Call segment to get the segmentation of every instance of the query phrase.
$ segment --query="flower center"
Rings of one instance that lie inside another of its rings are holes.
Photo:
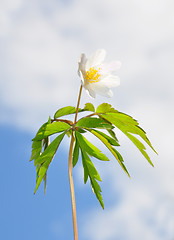
[[[99,74],[98,69],[97,71],[94,67],[92,68],[91,68],[86,72],[85,77],[86,80],[91,83],[94,83],[99,81],[99,76],[100,78],[101,74]],[[100,68],[99,69],[100,71]]]

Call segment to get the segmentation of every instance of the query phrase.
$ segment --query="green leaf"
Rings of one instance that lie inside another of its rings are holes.
[[[48,136],[47,138],[46,138],[42,140],[43,144],[44,152],[49,145],[50,143],[50,140]],[[44,192],[46,195],[47,181],[47,172],[46,172],[43,178],[44,182]],[[51,117],[49,120],[50,124],[51,122]],[[39,171],[36,173],[39,174]],[[41,166],[40,163],[39,165]]]
[[[43,139],[42,142],[42,143],[44,150],[49,146],[50,142],[50,141],[49,137],[47,137]]]
[[[85,133],[86,131],[84,129],[78,128],[75,130],[78,131],[80,133]]]
[[[36,184],[37,182],[37,181],[39,177],[39,172],[41,165],[42,164],[38,164],[37,166],[36,164]]]
[[[54,119],[67,115],[76,113],[76,108],[71,106],[68,106],[64,107],[60,109],[55,113],[54,118]],[[83,110],[79,108],[78,111],[78,112],[82,112]]]
[[[67,131],[66,134],[68,137],[71,137],[72,133],[72,129],[71,129]]]
[[[46,195],[47,182],[47,170],[43,178],[44,182],[44,192]]]
[[[149,146],[151,146],[151,145],[148,139],[144,130],[138,126],[140,124],[137,121],[128,115],[118,112],[116,113],[112,113],[102,114],[102,118],[106,119],[107,120],[113,124],[122,131],[130,132],[136,134],[140,135],[144,141],[146,141]]]
[[[64,107],[58,110],[57,111],[54,116],[54,119],[58,118],[65,115],[71,114],[76,112],[76,108],[71,106],[68,106]]]
[[[104,205],[101,193],[101,189],[97,181],[95,180],[101,181],[100,175],[98,173],[89,157],[85,151],[81,148],[82,160],[84,171],[84,182],[86,183],[89,175],[92,189],[97,198],[103,209],[104,209]]]
[[[32,153],[29,161],[31,161],[35,159],[41,154],[43,144],[42,146],[42,140],[39,140],[33,139],[32,148]],[[46,127],[49,121],[48,119],[48,122],[44,123],[40,128],[36,134],[37,137],[38,133],[39,135],[42,130],[43,129]]]
[[[87,156],[85,159],[85,150],[83,154],[83,152],[82,148],[81,151],[82,161],[84,173],[84,181],[85,185],[88,179],[89,173],[86,161],[86,158],[90,158]]]
[[[36,164],[41,164],[45,162],[46,161],[48,160],[46,159],[52,159],[59,146],[59,145],[61,142],[66,132],[63,132],[63,133],[56,137],[51,143],[45,150],[35,161]]]
[[[37,158],[41,153],[42,149],[44,146],[44,141],[43,143],[41,138],[40,140],[33,139],[32,148],[32,153],[31,157],[29,161],[31,161]],[[47,124],[51,124],[51,117],[49,117],[48,122],[44,123],[40,128],[36,134],[36,136],[42,132],[42,129],[46,128]]]
[[[72,164],[74,168],[76,164],[77,164],[79,156],[79,143],[77,139],[76,139],[74,148],[73,153],[73,155]]]
[[[123,160],[120,154],[116,154],[118,153],[112,146],[105,137],[102,136],[94,130],[88,129],[91,133],[95,135],[98,139],[100,139],[103,143],[110,151],[114,156],[122,168],[129,177],[130,177],[130,176],[124,164],[123,165]]]
[[[96,112],[95,111],[95,109],[92,103],[86,103],[84,109],[86,111]]]
[[[36,186],[34,193],[35,194],[40,184],[44,177],[51,162],[61,142],[65,134],[65,132],[64,132],[54,139],[53,141],[39,157],[35,160],[37,165],[40,165]]]
[[[128,133],[125,134],[128,136],[128,137],[135,145],[143,155],[148,161],[152,166],[154,166],[151,160],[150,159],[150,158],[146,152],[145,150],[146,150],[145,146],[134,136]]]
[[[107,129],[108,132],[111,136],[113,138],[118,142],[118,140],[115,133],[112,129]]]
[[[118,111],[113,108],[112,107],[110,104],[106,103],[103,103],[97,107],[96,113],[105,113],[112,112],[116,112]]]
[[[39,137],[37,140],[37,136],[41,135],[41,133],[45,130],[47,125],[48,125],[48,122],[47,122],[43,124],[38,131],[35,136],[32,140],[33,142],[36,141],[41,141],[42,139],[43,138],[39,139]]]
[[[42,149],[42,141],[33,141],[32,146],[32,152],[31,157],[29,161],[31,161],[39,157],[41,153]]]
[[[102,192],[100,187],[98,183],[94,178],[90,178],[91,184],[92,189],[98,200],[102,208],[104,209],[104,204],[103,199],[101,193]]]
[[[50,125],[51,121],[51,116],[49,116],[48,122]]]
[[[94,166],[94,165],[90,159],[88,155],[80,145],[80,147],[82,155],[82,160],[84,164],[85,162],[88,172],[88,176],[89,176],[98,180],[99,181],[101,181],[100,175],[99,174]]]
[[[106,138],[109,143],[114,146],[120,146],[120,143],[119,145],[118,140],[115,140],[115,139],[100,131],[96,130],[93,131],[95,131],[105,138]]]
[[[48,124],[48,123],[44,125],[41,127],[33,140],[33,141],[40,140],[41,140],[53,134],[57,133],[70,129],[70,125],[64,122],[55,122]]]
[[[111,129],[113,128],[112,124],[108,123],[107,122],[103,120],[98,118],[86,117],[87,118],[82,118],[77,122],[76,126],[78,127],[87,128],[85,127],[90,128],[96,128],[107,129]]]
[[[81,149],[83,149],[83,151],[87,152],[89,155],[94,157],[100,160],[105,161],[109,161],[109,159],[96,147],[91,143],[83,136],[80,133],[76,132],[75,133],[76,138],[78,141]]]
[[[152,146],[149,140],[146,135],[146,133],[140,126],[139,128],[139,123],[134,119],[128,115],[119,112],[117,113],[112,113],[102,114],[102,118],[103,118],[109,121],[113,124],[125,134],[135,145],[145,157],[149,162],[152,166],[153,165],[149,157],[145,151],[144,152],[145,148],[144,145],[141,143],[140,145],[140,141],[134,137],[133,136],[132,134],[135,134],[141,137],[152,149],[155,153],[157,153],[153,147]]]
[[[124,162],[123,158],[119,152],[114,148],[113,149],[117,155],[117,156],[121,162]]]

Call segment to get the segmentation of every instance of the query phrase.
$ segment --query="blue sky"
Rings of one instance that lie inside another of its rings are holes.
[[[56,163],[52,171],[53,171],[49,178],[49,183],[57,181],[57,186],[55,190],[52,183],[49,187],[53,195],[48,194],[44,197],[43,191],[39,191],[39,193],[34,196],[33,192],[35,183],[34,167],[28,161],[30,155],[31,141],[32,135],[20,131],[9,127],[1,127],[1,131],[3,140],[1,144],[2,149],[1,150],[2,163],[1,168],[1,218],[0,223],[2,227],[1,230],[1,239],[36,239],[40,238],[45,239],[57,239],[52,232],[54,225],[57,225],[61,219],[66,218],[67,224],[71,230],[71,218],[67,218],[70,208],[68,199],[69,197],[67,185],[67,175],[65,171],[56,170]],[[67,233],[61,239],[67,239],[72,236],[65,231]],[[61,187],[61,182],[65,182],[64,187]],[[64,156],[61,153],[61,158]],[[63,163],[59,165],[63,165]],[[60,235],[61,237],[61,230]]]
[[[68,154],[66,154],[64,149],[60,148],[49,170],[47,191],[49,192],[44,196],[44,186],[42,184],[35,196],[33,193],[35,186],[35,168],[29,161],[31,149],[31,142],[32,134],[28,134],[18,129],[7,126],[0,127],[1,135],[1,157],[2,160],[0,176],[1,174],[1,212],[0,225],[2,226],[0,236],[3,239],[38,239],[71,239],[73,235],[71,209],[70,194],[67,169],[68,165]],[[81,221],[84,222],[83,215],[87,210],[93,208],[97,205],[97,210],[102,211],[89,186],[83,189],[78,192],[76,188],[77,207],[77,211],[79,214],[79,225],[82,226]],[[85,240],[85,238],[79,230],[79,237]],[[112,199],[109,200],[112,204]]]
[[[60,149],[49,171],[48,182],[48,194],[44,195],[43,184],[35,195],[33,194],[35,186],[35,170],[33,165],[28,160],[30,156],[32,135],[20,131],[14,128],[6,127],[1,127],[1,136],[3,140],[1,143],[1,161],[2,159],[1,170],[1,212],[0,225],[2,226],[0,236],[3,239],[39,239],[71,239],[73,234],[72,229],[70,196],[67,167],[67,155],[64,150]],[[83,213],[87,206],[93,205],[96,203],[91,191],[91,193],[87,187],[86,191],[82,190],[80,195],[77,192],[77,199],[78,211]]]
[[[0,224],[1,228],[0,238],[5,240],[16,239],[73,239],[70,198],[67,170],[67,164],[69,141],[65,140],[50,167],[48,174],[48,187],[46,196],[43,194],[43,184],[34,197],[33,193],[35,185],[35,170],[33,164],[29,162],[31,147],[31,141],[36,131],[43,122],[47,121],[49,115],[53,115],[58,108],[68,105],[76,105],[78,91],[80,86],[80,80],[77,74],[77,64],[80,53],[84,52],[88,55],[100,48],[105,48],[107,52],[106,61],[119,60],[123,63],[118,73],[122,83],[119,88],[114,89],[114,97],[110,99],[99,97],[92,99],[83,91],[81,106],[90,101],[96,106],[101,103],[107,101],[120,111],[131,115],[138,120],[147,133],[159,155],[157,156],[148,148],[148,152],[155,166],[153,169],[128,140],[118,130],[117,134],[121,144],[120,150],[131,175],[131,180],[127,178],[110,155],[111,162],[107,163],[94,162],[102,177],[102,187],[105,206],[104,212],[100,207],[88,184],[83,185],[83,171],[80,162],[73,171],[75,184],[79,232],[79,236],[81,240],[172,240],[174,236],[174,191],[173,187],[174,177],[173,145],[174,119],[173,105],[174,105],[173,83],[174,73],[173,67],[174,45],[174,5],[173,0],[148,0],[144,1],[134,0],[109,0],[59,1],[33,0],[29,1],[21,0],[2,0],[0,4],[0,110],[1,114],[0,123],[1,137],[0,141],[1,157],[0,179],[1,191],[0,205],[1,209]]]

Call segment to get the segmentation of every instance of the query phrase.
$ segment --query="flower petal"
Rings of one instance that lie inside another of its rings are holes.
[[[79,61],[79,65],[80,63],[85,64],[87,60],[86,56],[83,52],[80,56]]]
[[[101,65],[101,70],[99,71],[103,74],[105,74],[113,72],[119,70],[121,66],[121,62],[119,61],[112,61],[114,62],[106,63],[105,63]]]
[[[93,88],[93,91],[98,94],[106,97],[112,97],[113,96],[113,92],[106,86],[100,86],[96,84]]]
[[[96,93],[92,87],[91,88],[91,84],[84,84],[84,87],[90,96],[94,98],[96,97]]]
[[[88,92],[91,97],[95,98],[96,96],[96,92],[94,90],[90,89],[88,89]]]
[[[104,49],[100,49],[98,50],[87,60],[86,65],[86,70],[90,69],[91,67],[95,67],[101,64],[103,61],[106,55],[106,51]]]
[[[84,82],[85,82],[82,71],[80,70],[78,70],[78,73],[81,79],[81,83],[84,87]]]
[[[80,77],[80,71],[83,72],[85,71],[85,65],[87,61],[87,60],[86,56],[83,52],[80,56],[78,64],[79,64],[78,73]]]
[[[100,78],[102,79],[97,83],[101,86],[107,86],[108,88],[115,87],[119,86],[120,84],[120,79],[119,77],[114,75],[109,74],[107,75],[106,75]]]

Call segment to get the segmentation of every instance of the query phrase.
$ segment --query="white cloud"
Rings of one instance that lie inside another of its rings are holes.
[[[160,63],[150,62],[151,56],[147,56],[157,46],[159,46],[158,52],[161,52],[161,45],[173,38],[171,29],[173,15],[171,11],[172,2],[170,0],[167,5],[162,1],[158,2],[158,8],[156,8],[156,1],[148,1],[142,5],[137,1],[125,1],[120,3],[119,1],[110,1],[109,4],[104,1],[75,1],[62,5],[61,2],[51,1],[49,4],[44,1],[33,1],[27,2],[19,1],[10,1],[0,9],[9,23],[8,30],[1,39],[3,45],[1,57],[2,61],[1,70],[1,103],[3,111],[1,121],[8,121],[9,117],[9,112],[13,110],[13,122],[19,126],[31,129],[47,118],[48,115],[53,113],[57,107],[68,104],[76,103],[76,95],[78,91],[79,81],[78,77],[76,73],[77,67],[77,60],[81,51],[85,51],[89,54],[97,48],[104,47],[109,51],[108,60],[115,59],[119,59],[123,61],[123,66],[120,72],[123,87],[132,85],[137,79],[142,87],[142,81],[138,79],[138,75],[144,73],[153,65],[152,75]],[[167,54],[162,62],[163,72],[166,67],[168,70],[167,57],[173,58]],[[164,58],[165,51],[160,55]],[[157,79],[154,83],[161,81]],[[116,91],[118,94],[122,89]],[[161,14],[166,17],[161,18]],[[137,87],[134,84],[132,88]],[[114,100],[119,101],[118,98]]]
[[[87,224],[87,221],[85,225],[84,235],[87,237],[83,239],[97,240],[116,239],[128,239],[135,240],[140,238],[144,240],[148,239],[151,240],[155,240],[172,239],[174,233],[173,228],[174,220],[172,215],[174,212],[174,207],[172,211],[171,210],[172,203],[166,199],[162,199],[160,195],[158,195],[159,199],[153,192],[148,192],[150,190],[141,185],[139,185],[134,182],[127,187],[124,191],[123,190],[124,194],[121,198],[120,203],[108,209],[105,209],[104,212],[98,210],[84,217],[87,219],[91,219]]]
[[[10,25],[11,23],[10,18],[9,16],[13,14],[21,5],[22,0],[2,0],[0,3],[0,37],[6,35],[10,29]]]
[[[112,100],[99,97],[94,100],[89,99],[87,94],[83,94],[82,105],[87,101],[92,101],[96,106],[99,102],[108,101],[120,110],[134,116],[146,131],[159,153],[159,157],[151,156],[155,165],[155,169],[151,168],[127,140],[120,134],[123,152],[129,169],[134,179],[130,182],[120,171],[119,167],[101,169],[104,181],[112,183],[108,191],[113,191],[113,197],[116,198],[118,193],[121,198],[120,202],[100,213],[95,211],[90,214],[90,224],[84,221],[84,225],[88,227],[88,239],[112,240],[118,239],[135,240],[140,238],[154,240],[170,239],[174,236],[173,203],[174,194],[173,187],[173,140],[172,136],[174,119],[173,108],[174,99],[173,90],[174,84],[173,79],[174,75],[173,64],[174,45],[173,14],[174,2],[170,0],[152,0],[142,1],[134,0],[128,1],[109,0],[111,1],[98,0],[70,1],[63,4],[63,1],[40,1],[8,0],[0,3],[0,93],[0,99],[1,123],[14,124],[21,128],[32,130],[36,128],[60,107],[67,105],[75,105],[80,81],[77,75],[77,62],[79,55],[82,51],[90,54],[98,48],[105,48],[108,52],[107,60],[121,60],[123,64],[119,74],[121,78],[121,86],[114,90],[115,96]],[[104,186],[103,193],[108,190]]]

